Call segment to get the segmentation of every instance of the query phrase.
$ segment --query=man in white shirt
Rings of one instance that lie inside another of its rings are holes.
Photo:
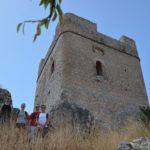
[[[42,136],[44,137],[48,132],[49,118],[48,112],[47,114],[46,111],[46,106],[44,105],[41,106],[41,111],[37,120],[37,122],[39,129],[42,129]]]

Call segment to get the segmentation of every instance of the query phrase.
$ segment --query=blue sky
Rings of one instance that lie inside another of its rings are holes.
[[[38,68],[39,63],[41,58],[44,57],[48,49],[53,38],[55,29],[56,23],[51,24],[49,30],[43,30],[43,35],[34,43],[32,42],[33,36],[35,29],[33,25],[27,25],[25,31],[25,35],[19,34],[16,33],[16,24],[24,20],[37,18],[38,19],[46,15],[46,13],[43,9],[38,6],[39,1],[35,0],[17,0],[3,1],[1,0],[0,3],[0,68],[0,84],[4,88],[8,89],[12,93],[13,103],[15,107],[19,107],[22,102],[25,102],[27,105],[27,110],[31,112],[33,108],[37,74]],[[127,35],[135,40],[137,45],[139,55],[141,59],[141,63],[145,82],[148,95],[150,96],[150,29],[150,0],[93,0],[91,4],[90,0],[87,1],[83,0],[64,0],[62,5],[64,12],[71,12],[97,23],[98,27],[98,31],[118,39],[123,35]]]

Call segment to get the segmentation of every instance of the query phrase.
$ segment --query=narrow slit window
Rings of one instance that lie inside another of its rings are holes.
[[[102,76],[103,75],[102,66],[101,62],[100,61],[96,61],[96,70],[97,76]]]
[[[54,69],[55,65],[54,67],[54,60],[51,66],[51,74],[53,74],[55,67]]]

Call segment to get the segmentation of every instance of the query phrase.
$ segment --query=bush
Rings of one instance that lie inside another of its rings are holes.
[[[143,124],[146,128],[150,128],[150,106],[140,106],[140,119]]]

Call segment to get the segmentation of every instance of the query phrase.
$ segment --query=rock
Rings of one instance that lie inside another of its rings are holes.
[[[132,146],[130,142],[126,141],[122,141],[124,142],[121,142],[118,146],[117,150],[132,150]]]
[[[132,142],[125,142],[127,141],[122,142],[118,145],[117,150],[150,150],[150,138],[146,138],[142,137],[141,138],[133,140]]]
[[[10,92],[8,90],[0,88],[0,107],[4,104],[6,100],[10,100],[12,103],[12,100]]]
[[[66,101],[62,103],[53,108],[50,112],[50,113],[52,120],[52,124],[54,127],[58,127],[59,125],[66,124],[72,125],[74,127],[81,127],[83,130],[83,128],[90,129],[93,124],[94,119],[93,118],[93,117],[90,112],[86,109],[82,108],[78,106],[76,106],[78,105],[74,103],[70,103]]]
[[[150,150],[150,139],[148,138],[141,137],[141,138],[134,140],[131,142],[132,145],[135,150]]]
[[[11,101],[12,104],[12,100],[10,92],[8,90],[0,88],[0,111],[3,105],[7,100]],[[2,123],[3,122],[2,115],[0,112],[0,123]]]

